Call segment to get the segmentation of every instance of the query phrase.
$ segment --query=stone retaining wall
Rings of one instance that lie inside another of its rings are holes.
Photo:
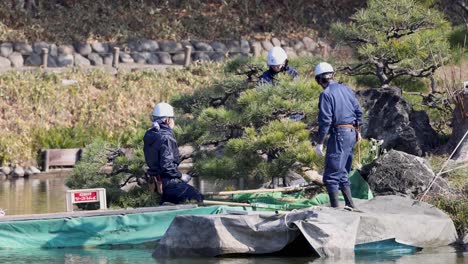
[[[177,64],[181,65],[186,64],[190,61],[219,61],[236,56],[263,56],[267,54],[268,50],[275,46],[282,46],[290,57],[313,55],[319,55],[326,58],[331,50],[330,44],[323,40],[304,37],[303,39],[281,40],[276,38],[262,41],[249,41],[245,40],[221,42],[217,41],[209,43],[198,41],[186,41],[182,42],[146,40],[136,41],[121,44],[111,43],[92,43],[78,42],[71,45],[59,45],[44,42],[28,43],[17,43],[5,42],[0,44],[0,68],[31,66],[64,67],[71,66],[92,66],[111,65],[115,67],[120,63],[129,64],[164,64],[168,65]],[[186,60],[187,54],[190,54],[190,60]],[[114,59],[118,56],[118,60]]]

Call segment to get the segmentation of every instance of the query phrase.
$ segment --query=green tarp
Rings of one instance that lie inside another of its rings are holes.
[[[237,202],[248,202],[256,207],[280,210],[287,210],[307,208],[307,207],[325,204],[329,203],[329,196],[325,193],[319,194],[311,199],[307,198],[304,191],[300,191],[292,194],[285,194],[280,192],[249,194],[237,194],[233,196],[233,200]],[[367,183],[357,171],[354,170],[350,172],[349,177],[351,184],[352,196],[357,199],[362,199],[369,200],[373,198],[372,193]],[[343,200],[342,195],[339,199]]]
[[[162,237],[174,218],[178,215],[186,214],[201,215],[216,214],[223,208],[219,206],[211,206],[187,209],[139,213],[97,216],[87,217],[79,217],[56,219],[30,220],[20,221],[10,221],[0,222],[0,249],[48,248],[73,247],[92,247],[104,245],[138,244],[156,240]]]

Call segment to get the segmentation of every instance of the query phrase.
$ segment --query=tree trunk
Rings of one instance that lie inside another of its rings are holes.
[[[458,102],[453,114],[452,127],[452,134],[447,144],[447,151],[452,152],[458,144],[468,130],[468,89],[464,89],[464,93],[462,93],[460,97],[460,101]],[[452,159],[459,161],[468,161],[468,135],[460,145],[454,155]]]
[[[383,87],[388,85],[390,81],[388,77],[385,73],[384,68],[385,70],[385,66],[384,63],[380,62],[375,62],[376,70],[376,75],[378,78],[382,86]]]

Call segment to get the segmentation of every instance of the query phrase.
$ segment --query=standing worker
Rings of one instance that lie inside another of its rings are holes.
[[[293,68],[288,65],[288,58],[286,52],[280,47],[273,47],[268,53],[267,60],[267,64],[270,68],[262,74],[259,78],[258,83],[261,84],[265,84],[274,83],[276,75],[281,72],[285,72],[289,74],[293,79],[298,76],[298,72]]]
[[[153,126],[145,134],[143,139],[144,143],[144,154],[146,163],[148,167],[149,182],[156,180],[156,184],[159,185],[158,192],[162,194],[160,203],[168,202],[177,204],[192,200],[196,200],[199,204],[203,203],[203,195],[196,189],[188,183],[192,177],[187,174],[182,174],[178,169],[180,161],[180,157],[177,143],[172,130],[175,126],[174,117],[174,111],[172,106],[166,103],[158,103],[154,108],[152,115]]]
[[[323,178],[330,200],[331,207],[338,207],[338,191],[341,190],[345,200],[346,207],[355,208],[351,194],[350,183],[348,176],[352,163],[354,146],[360,138],[359,127],[362,123],[362,109],[352,89],[340,83],[334,81],[334,71],[332,66],[324,61],[315,66],[315,79],[324,89],[319,98],[319,109],[318,120],[319,126],[318,141],[316,147],[316,152],[319,156],[323,156],[323,143],[327,134],[330,134],[328,141],[325,162],[325,168]]]

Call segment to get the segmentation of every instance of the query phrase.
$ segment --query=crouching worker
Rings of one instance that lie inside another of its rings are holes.
[[[319,98],[319,111],[318,120],[319,126],[318,141],[316,147],[316,151],[319,156],[323,156],[323,143],[326,135],[330,134],[327,144],[327,149],[325,159],[325,168],[323,177],[323,181],[326,187],[330,200],[331,207],[338,207],[338,193],[340,189],[345,199],[345,204],[347,208],[355,208],[351,194],[350,183],[348,176],[351,168],[353,157],[353,148],[359,138],[359,127],[362,123],[362,110],[358,101],[353,91],[348,87],[338,82],[334,81],[334,71],[331,65],[325,62],[321,62],[315,68],[315,78],[318,84],[324,89]]]
[[[178,169],[180,161],[180,157],[178,149],[178,145],[176,141],[172,130],[175,126],[174,117],[174,111],[172,106],[166,103],[158,103],[154,108],[152,115],[153,126],[145,134],[143,139],[144,143],[144,154],[146,163],[149,168],[147,172],[151,181],[157,180],[156,184],[159,185],[158,192],[162,193],[160,205],[166,202],[177,204],[192,200],[194,200],[201,204],[203,203],[203,195],[196,189],[192,186],[188,184],[191,178],[188,174],[182,174]]]
[[[267,59],[267,64],[270,68],[266,71],[259,77],[258,84],[267,84],[275,82],[275,78],[279,73],[284,72],[291,76],[294,80],[298,75],[298,72],[293,68],[288,65],[288,58],[286,52],[280,47],[274,47],[268,52]]]

